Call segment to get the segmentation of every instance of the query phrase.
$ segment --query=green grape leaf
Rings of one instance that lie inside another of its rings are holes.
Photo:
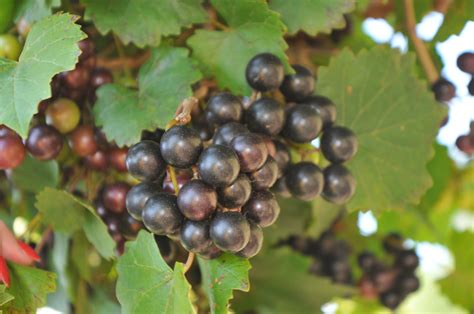
[[[448,246],[455,258],[455,270],[447,277],[441,280],[440,283],[442,291],[450,298],[453,303],[461,305],[467,309],[474,309],[474,269],[472,266],[472,262],[474,258],[474,233],[467,231],[465,232],[453,232]]]
[[[280,13],[283,21],[286,25],[290,34],[296,34],[300,29],[312,36],[321,32],[326,33],[330,33],[332,29],[342,28],[346,25],[343,15],[355,9],[355,0],[294,0],[290,1],[284,0],[272,0],[269,5],[271,9]]]
[[[0,284],[0,309],[9,302],[13,300],[14,298],[13,296],[5,291],[7,286]]]
[[[339,215],[343,212],[343,207],[323,201],[320,197],[312,202],[312,217],[311,222],[306,231],[306,233],[313,237],[318,238],[325,231],[330,228],[333,223]]]
[[[139,91],[127,88],[118,84],[108,84],[100,88],[97,93],[98,98],[94,108],[94,112],[97,124],[103,127],[104,132],[109,140],[113,140],[120,146],[133,144],[139,141],[142,130],[160,127],[164,128],[169,121],[173,118],[177,107],[185,98],[192,95],[191,85],[200,79],[201,75],[195,63],[188,55],[188,51],[183,48],[175,48],[164,45],[153,50],[151,57],[141,68],[138,77]]]
[[[263,52],[270,52],[280,57],[283,62],[288,66],[284,50],[288,47],[283,38],[285,27],[277,13],[271,11],[265,1],[259,0],[212,0],[211,3],[228,25],[223,31],[197,30],[195,34],[189,38],[188,43],[193,51],[193,56],[201,62],[207,74],[215,76],[221,88],[227,88],[236,94],[249,95],[251,90],[246,81],[245,70],[247,63],[257,54]]]
[[[29,192],[38,193],[46,187],[56,187],[59,182],[59,167],[57,162],[53,160],[51,161],[40,161],[28,155],[20,165],[12,171],[12,179],[16,187]]]
[[[26,137],[29,124],[33,114],[37,112],[37,106],[40,101],[51,96],[50,83],[52,77],[59,72],[73,69],[80,51],[76,43],[85,37],[79,26],[73,22],[77,19],[69,14],[61,14],[48,17],[36,23],[31,29],[18,62],[0,58],[0,102],[2,106],[0,113],[0,124],[4,124],[15,130],[21,137]]]
[[[46,303],[46,298],[47,294],[54,292],[56,288],[56,276],[54,273],[31,267],[27,267],[15,264],[8,264],[11,280],[11,285],[6,291],[14,297],[14,299],[4,307],[7,313],[35,313],[37,308],[44,306]]]
[[[94,209],[89,205],[80,200],[71,194],[63,191],[50,188],[46,188],[37,195],[37,201],[35,205],[38,211],[42,213],[44,222],[50,224],[55,231],[62,232],[69,235],[79,230],[83,229],[87,238],[104,258],[109,259],[114,256],[115,243],[109,234],[106,226],[96,214]]]
[[[336,123],[352,129],[358,137],[359,151],[352,161],[347,163],[357,182],[357,190],[353,198],[347,205],[348,210],[361,209],[395,209],[404,208],[407,204],[416,204],[432,183],[426,165],[433,155],[432,143],[437,133],[441,119],[445,114],[443,109],[434,99],[424,82],[417,79],[414,74],[415,57],[411,54],[403,55],[397,51],[383,47],[377,47],[367,51],[362,51],[356,56],[345,50],[332,60],[328,67],[320,68],[319,75],[318,92],[332,99],[336,105],[338,114]]]
[[[451,35],[460,33],[468,21],[474,21],[474,1],[470,0],[456,0],[451,3],[447,12],[444,17],[443,23],[433,39],[436,42],[442,42],[446,40]]]
[[[228,313],[229,300],[233,297],[233,290],[239,290],[248,292],[250,287],[248,276],[248,272],[251,267],[249,261],[231,254],[225,254],[216,259],[209,260],[198,257],[198,261],[202,276],[202,285],[208,299],[211,313]]]
[[[61,6],[61,0],[17,0],[18,2],[16,7],[15,18],[16,23],[21,19],[23,19],[30,24],[51,15],[54,8]]]
[[[206,21],[207,14],[201,4],[203,0],[157,0],[153,1],[143,0],[81,0],[86,6],[86,10],[85,15],[86,19],[93,20],[95,25],[103,35],[111,31],[115,32],[125,44],[132,42],[140,47],[147,45],[158,46],[164,36],[180,34],[181,28],[190,26],[194,23],[201,23]]]
[[[329,278],[317,277],[309,274],[308,272],[311,262],[310,258],[300,255],[286,248],[276,250],[266,251],[265,254],[260,254],[252,259],[252,268],[250,272],[250,281],[252,285],[250,293],[244,295],[240,293],[236,295],[236,299],[233,303],[233,308],[238,312],[253,310],[270,313],[315,313],[320,312],[320,307],[333,298],[339,296],[346,296],[356,292],[354,288],[341,285],[333,284]]]
[[[122,313],[150,313],[154,312],[165,313],[195,313],[190,299],[191,287],[185,278],[183,264],[176,262],[174,270],[169,267],[162,257],[152,234],[145,231],[141,231],[135,241],[127,242],[125,252],[118,260],[117,268],[118,278],[116,290],[117,297],[122,307]]]

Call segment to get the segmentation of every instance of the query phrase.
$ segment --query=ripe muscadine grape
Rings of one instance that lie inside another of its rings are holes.
[[[106,186],[102,192],[102,202],[107,209],[116,214],[120,214],[124,212],[126,208],[126,197],[130,187],[128,184],[122,182],[118,182]]]
[[[419,259],[415,251],[413,250],[405,250],[400,252],[399,252],[396,258],[395,264],[403,269],[411,271],[417,268],[419,264]]]
[[[183,185],[179,192],[177,201],[179,209],[184,216],[189,219],[195,221],[200,221],[208,218],[213,214],[217,206],[217,193],[212,187],[203,181],[198,179],[190,181]]]
[[[215,187],[222,187],[231,184],[237,177],[240,171],[240,167],[239,160],[235,152],[227,146],[221,145],[211,145],[202,152],[197,165],[199,174],[202,180]]]
[[[209,233],[210,227],[209,221],[194,221],[188,220],[181,226],[181,232],[180,236],[181,242],[186,250],[196,253],[205,253],[212,244]]]
[[[132,187],[128,192],[126,198],[126,207],[130,215],[134,218],[138,220],[142,220],[142,212],[145,205],[149,198],[155,194],[160,193],[161,189],[160,185],[156,183],[146,182],[142,182]]]
[[[410,273],[411,274],[405,274],[398,278],[399,284],[398,282],[398,287],[401,292],[405,294],[408,294],[414,292],[419,289],[420,285],[420,281],[419,280],[415,275]]]
[[[249,132],[249,130],[242,124],[234,122],[230,122],[219,127],[214,134],[213,139],[213,144],[224,145],[230,145],[231,141],[236,137],[242,134],[250,133]]]
[[[78,155],[82,157],[95,153],[98,149],[98,144],[97,144],[95,132],[93,127],[85,125],[80,126],[73,131],[70,136],[69,143],[72,150]]]
[[[196,163],[203,148],[203,144],[198,132],[194,129],[183,125],[178,125],[172,127],[163,134],[160,144],[161,154],[164,160],[171,165],[180,168],[187,168]]]
[[[350,200],[350,199],[355,193],[356,182],[353,176],[349,170],[343,166],[338,164],[334,164],[324,169],[324,186],[322,194],[322,197],[328,201],[337,204],[343,204]]]
[[[108,152],[108,160],[113,168],[116,170],[120,172],[125,172],[127,171],[126,160],[128,152],[128,148],[127,147],[121,148],[116,147],[111,149]]]
[[[309,69],[303,66],[299,65],[292,65],[293,69],[296,70],[294,74],[285,75],[284,79],[280,87],[280,89],[283,94],[288,101],[301,101],[312,94],[314,90],[315,81],[314,80],[313,75]]]
[[[388,308],[393,310],[394,309],[399,305],[401,301],[401,297],[397,292],[393,291],[388,291],[386,292],[381,294],[380,297],[380,302],[385,306]]]
[[[215,245],[224,251],[235,252],[241,251],[248,244],[250,237],[250,226],[246,218],[241,213],[233,211],[229,211],[225,212],[220,212],[215,215],[211,222],[210,233],[211,238]]]
[[[252,220],[260,226],[264,228],[270,226],[277,220],[280,213],[280,207],[274,195],[270,191],[266,190],[262,190],[260,191],[254,191],[251,196],[249,200],[242,209],[242,211],[248,219]]]
[[[311,106],[297,104],[288,110],[286,122],[283,131],[283,135],[290,140],[297,143],[308,143],[317,138],[321,131],[323,126],[323,121],[320,116],[315,109]]]
[[[98,171],[103,171],[107,169],[108,165],[108,159],[107,155],[104,151],[100,150],[99,150],[94,153],[94,154],[86,156],[84,159],[85,163],[86,166],[90,169]]]
[[[26,150],[19,135],[5,126],[0,125],[0,170],[9,169],[13,169],[20,165],[23,161],[26,155]]]
[[[432,86],[432,91],[434,92],[435,98],[437,101],[442,102],[448,102],[453,98],[455,97],[456,93],[456,89],[453,83],[443,78],[439,78]]]
[[[320,116],[323,122],[323,127],[326,128],[332,125],[336,121],[337,113],[335,104],[328,98],[323,96],[316,95],[306,98],[300,105],[307,105],[313,107]]]
[[[102,86],[103,85],[113,83],[113,76],[111,72],[109,70],[101,68],[97,68],[99,69],[94,69],[94,70],[91,75],[90,81],[90,85],[94,90]]]
[[[253,132],[265,134],[271,136],[277,135],[282,129],[284,125],[285,119],[285,114],[284,110],[280,104],[276,101],[270,98],[262,98],[255,101],[246,112],[246,120],[249,130]]]
[[[223,253],[215,244],[211,244],[205,251],[200,253],[199,255],[201,258],[208,259],[214,259],[218,257]]]
[[[129,149],[126,159],[126,165],[128,170],[131,175],[140,180],[154,181],[161,177],[165,171],[166,165],[161,156],[159,143],[147,140],[145,140],[136,144]]]
[[[262,247],[263,243],[263,232],[262,228],[255,223],[249,221],[250,229],[250,238],[247,244],[242,250],[235,254],[244,258],[251,258],[258,254]]]
[[[473,76],[470,81],[468,85],[468,91],[471,96],[474,96],[474,76]]]
[[[60,133],[54,128],[50,126],[46,125],[38,125],[30,129],[26,143],[26,148],[36,159],[44,161],[51,160],[57,157],[61,151],[63,144],[63,139]]]
[[[220,125],[230,122],[238,122],[242,119],[242,114],[243,106],[239,98],[227,92],[223,92],[213,96],[209,99],[205,113],[206,119],[209,123],[213,124]]]
[[[264,165],[259,169],[253,172],[249,173],[249,177],[252,183],[252,185],[255,190],[259,190],[268,189],[272,187],[276,181],[278,177],[279,168],[276,162],[273,158],[269,156],[266,161]]]
[[[142,142],[144,140],[148,140],[153,141],[157,143],[160,143],[162,135],[164,134],[165,130],[161,129],[158,128],[157,130],[151,131],[146,130],[142,131],[141,138]]]
[[[271,190],[272,192],[279,195],[280,197],[287,198],[291,197],[291,193],[288,188],[286,181],[286,177],[284,176],[283,176],[279,178],[272,187]]]
[[[359,266],[364,272],[369,272],[373,269],[377,262],[376,257],[371,253],[366,251],[359,254],[357,261]]]
[[[240,174],[235,181],[231,184],[225,187],[221,187],[217,189],[218,198],[219,204],[227,208],[238,208],[242,206],[247,202],[250,197],[252,189],[251,183],[248,177],[244,174]]]
[[[143,208],[142,215],[142,221],[147,229],[156,234],[163,235],[167,235],[176,233],[182,225],[183,217],[177,206],[176,196],[169,194],[159,193],[150,197]]]
[[[318,196],[322,191],[324,184],[324,178],[323,173],[320,168],[316,165],[310,162],[300,162],[291,166],[288,170],[285,175],[288,188],[293,196],[302,200],[311,200]]]
[[[263,92],[274,90],[279,88],[284,78],[284,68],[280,59],[276,56],[270,53],[261,53],[252,58],[249,62],[246,68],[246,78],[249,85],[254,89],[258,91]]]
[[[321,138],[321,150],[325,158],[333,163],[341,163],[349,160],[353,158],[357,152],[358,148],[358,143],[357,138],[354,133],[350,130],[346,128],[342,127],[331,127],[324,132]]]
[[[233,139],[231,143],[231,146],[238,156],[241,169],[241,171],[246,172],[251,172],[256,170],[263,166],[268,156],[268,151],[264,141],[260,135],[253,133],[247,133],[238,136]]]
[[[290,151],[287,145],[277,140],[274,140],[275,148],[276,152],[275,153],[274,158],[279,168],[278,177],[281,177],[291,163],[291,159],[292,160]]]
[[[464,72],[469,74],[474,75],[474,52],[463,52],[457,59],[457,65],[460,70]]]

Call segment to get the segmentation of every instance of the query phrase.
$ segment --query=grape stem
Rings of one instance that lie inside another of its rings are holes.
[[[197,104],[198,106],[199,101],[196,97],[192,96],[183,100],[176,110],[174,119],[173,119],[167,124],[166,129],[168,129],[177,124],[186,124],[190,122],[191,120],[191,113],[193,109]]]
[[[52,227],[50,226],[48,226],[46,230],[43,232],[40,243],[36,246],[35,251],[39,254],[42,250],[46,244],[48,239],[52,232]]]
[[[177,195],[179,191],[179,186],[177,182],[176,173],[174,167],[170,166],[169,167],[168,169],[173,186],[174,190],[175,190],[175,194]]]
[[[184,266],[184,273],[186,273],[191,267],[194,261],[195,254],[191,252],[188,255],[186,262]]]
[[[438,80],[439,78],[438,70],[436,68],[430,55],[428,50],[420,38],[416,35],[416,22],[414,8],[413,4],[413,0],[404,0],[405,16],[406,29],[410,39],[414,47],[429,82],[432,84]]]
[[[137,56],[129,57],[123,57],[110,59],[106,58],[97,58],[97,66],[111,70],[117,70],[125,68],[132,69],[138,68],[147,61],[151,54],[150,50],[146,50],[143,54]]]

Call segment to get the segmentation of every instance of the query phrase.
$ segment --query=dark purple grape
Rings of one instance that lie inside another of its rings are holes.
[[[218,199],[219,203],[223,206],[227,208],[239,208],[247,202],[250,197],[251,192],[252,188],[251,183],[248,177],[244,174],[240,174],[234,182],[228,186],[219,188],[217,189]]]
[[[247,218],[255,222],[259,225],[264,228],[270,226],[277,220],[280,213],[280,207],[274,195],[270,191],[266,190],[260,191],[254,191],[251,196],[249,200],[242,209],[242,211]]]
[[[153,141],[157,143],[160,143],[162,135],[164,134],[165,130],[161,129],[158,128],[157,130],[151,131],[146,130],[142,131],[141,138],[142,142],[144,140],[148,140]]]
[[[82,91],[86,89],[89,83],[90,79],[90,73],[89,69],[78,64],[75,69],[72,70],[66,73],[64,77],[64,82],[67,88],[71,89],[72,90],[80,90]]]
[[[313,107],[320,116],[323,122],[323,127],[325,128],[331,126],[336,120],[337,115],[336,108],[335,104],[328,98],[323,96],[316,95],[306,98],[300,105],[307,105]]]
[[[319,195],[322,191],[324,184],[324,178],[323,173],[320,168],[316,165],[310,162],[299,162],[299,163],[292,165],[288,170],[285,175],[286,179],[286,183],[292,195],[297,198],[308,201],[313,199]]]
[[[253,257],[258,254],[262,247],[263,241],[263,232],[261,227],[254,223],[250,221],[249,220],[250,230],[250,238],[247,244],[242,250],[237,253],[237,255],[242,257],[245,258],[249,258]]]
[[[286,177],[284,176],[283,176],[278,179],[277,180],[271,189],[272,192],[279,195],[280,197],[287,198],[291,197],[291,194],[288,188],[286,181]]]
[[[26,143],[26,148],[36,159],[44,161],[51,160],[58,156],[63,146],[63,139],[60,133],[54,128],[50,126],[46,125],[38,125],[30,129]]]
[[[322,197],[326,200],[332,203],[338,204],[342,204],[346,203],[351,199],[355,192],[356,182],[350,171],[345,167],[341,165],[337,164],[333,164],[326,168],[325,168],[323,172],[324,176],[324,187],[322,193]]]
[[[227,92],[223,92],[213,96],[209,99],[205,113],[206,119],[209,123],[218,125],[222,125],[231,122],[238,122],[241,120],[243,107],[241,102],[239,98]]]
[[[236,137],[242,134],[250,133],[249,132],[249,130],[242,124],[234,122],[230,122],[219,127],[216,131],[213,138],[213,144],[224,145],[230,145],[231,141]]]
[[[258,91],[264,92],[277,89],[279,88],[284,78],[284,68],[282,63],[278,57],[270,53],[261,53],[252,58],[249,62],[246,68],[246,78],[249,85],[254,89]]]
[[[289,149],[288,146],[277,140],[274,141],[276,152],[274,158],[278,166],[279,170],[278,177],[281,177],[291,163],[291,154]]]
[[[321,131],[323,126],[323,122],[320,116],[312,106],[300,105],[296,105],[288,110],[287,117],[283,131],[283,135],[288,139],[294,142],[299,143],[308,143],[318,137]]]
[[[192,169],[181,169],[177,168],[173,170],[175,170],[176,182],[178,186],[178,190],[182,188],[183,185],[190,181],[193,177],[193,173]],[[167,193],[173,194],[177,194],[177,191],[176,191],[170,175],[170,174],[169,170],[166,174],[162,184],[163,191]]]
[[[139,221],[134,219],[132,216],[128,215],[124,215],[122,218],[120,229],[122,233],[122,235],[129,239],[132,239],[136,237],[139,231],[143,228],[143,224]]]
[[[205,253],[212,244],[209,232],[210,226],[208,221],[195,221],[187,220],[181,228],[181,234],[180,236],[181,242],[185,249],[191,252],[198,253]]]
[[[351,269],[349,262],[347,259],[335,259],[337,260],[332,260],[330,266],[330,271],[332,279],[335,283],[346,284],[350,284],[352,280],[352,276]]]
[[[418,290],[420,286],[420,282],[418,278],[414,275],[416,274],[408,273],[410,274],[405,274],[401,276],[398,280],[399,281],[398,286],[399,290],[404,294],[408,294],[414,292]]]
[[[156,142],[145,140],[136,144],[129,149],[126,160],[126,165],[130,174],[139,180],[145,180],[154,181],[161,177],[165,171],[166,165],[161,156],[159,143],[158,145]]]
[[[474,139],[471,139],[471,136],[467,135],[462,135],[457,138],[455,143],[457,148],[464,153],[468,155],[470,155],[474,154]]]
[[[212,245],[208,247],[205,251],[199,254],[199,256],[205,259],[214,259],[218,257],[223,253],[216,245],[212,244]]]
[[[369,272],[373,269],[376,264],[377,261],[375,256],[372,253],[365,251],[358,255],[358,264],[361,269],[365,272]]]
[[[100,218],[101,217],[104,221],[106,219],[109,214],[108,210],[105,207],[101,202],[97,202],[95,205],[96,209],[96,212]]]
[[[126,199],[126,207],[130,215],[134,218],[138,220],[142,220],[142,212],[145,205],[148,199],[155,194],[159,193],[161,190],[160,186],[156,183],[143,182],[139,184],[132,187],[127,194]]]
[[[182,214],[187,218],[194,221],[200,221],[206,219],[212,215],[217,206],[217,194],[214,189],[203,181],[198,179],[190,181],[183,186],[179,192],[178,197],[178,206]]]
[[[128,150],[129,150],[127,147],[121,148],[116,147],[111,149],[108,152],[108,162],[109,160],[111,166],[116,170],[120,172],[125,172],[127,171],[126,160],[128,154]]]
[[[474,96],[474,76],[473,76],[470,81],[468,85],[468,91],[471,96]]]
[[[403,244],[404,240],[400,234],[392,232],[385,236],[382,242],[383,247],[386,252],[393,254],[397,254],[404,249]]]
[[[213,137],[215,129],[214,125],[211,124],[207,122],[204,115],[196,115],[198,116],[193,116],[192,121],[193,128],[198,132],[200,137],[203,142],[210,140]]]
[[[413,250],[404,250],[400,252],[399,252],[396,258],[395,264],[405,270],[413,271],[414,270],[418,267],[419,263],[419,259],[415,251]]]
[[[432,86],[432,91],[434,92],[435,98],[437,101],[442,102],[448,102],[453,98],[455,97],[456,91],[455,86],[449,81],[443,78],[439,78]]]
[[[87,38],[78,42],[78,45],[81,51],[81,55],[79,57],[80,62],[82,62],[95,54],[95,45],[93,41],[91,39]]]
[[[223,187],[232,183],[237,177],[240,171],[240,166],[238,157],[234,151],[227,146],[219,145],[211,145],[202,152],[197,163],[199,174],[202,180],[215,187]]]
[[[259,169],[253,172],[249,173],[249,177],[252,183],[252,187],[256,190],[268,189],[272,187],[276,181],[278,177],[279,168],[276,162],[273,158],[269,156],[266,161],[264,165]]]
[[[294,74],[285,75],[284,79],[280,87],[280,89],[283,94],[288,101],[301,101],[312,94],[314,90],[315,81],[314,80],[313,75],[309,69],[303,66],[299,65],[292,65],[293,69],[296,70]]]
[[[394,291],[387,291],[389,292],[382,293],[380,296],[380,301],[383,305],[392,310],[398,307],[398,306],[401,302],[401,298],[400,294]]]
[[[268,155],[268,151],[264,141],[260,135],[253,133],[248,133],[237,136],[233,139],[231,143],[231,147],[237,154],[242,172],[251,172],[256,170],[263,166],[266,160]]]
[[[142,220],[147,229],[156,234],[163,235],[168,235],[176,233],[179,229],[183,221],[183,217],[178,208],[176,196],[169,194],[159,193],[150,197],[143,208],[142,215]]]
[[[119,183],[114,183],[106,186],[102,192],[102,202],[107,209],[114,213],[119,214],[123,213],[126,208],[126,198],[127,194],[131,187],[127,184],[122,182],[117,182]]]
[[[324,132],[321,139],[321,150],[325,158],[330,161],[334,163],[341,163],[350,160],[354,157],[357,152],[358,148],[358,142],[356,137],[354,133],[350,130],[346,128],[342,127],[331,127]]]
[[[474,75],[474,53],[472,52],[463,52],[457,59],[457,65],[460,70],[464,72],[469,74]]]
[[[276,101],[270,98],[262,98],[255,101],[246,112],[246,120],[249,130],[254,132],[259,133],[265,134],[271,136],[277,135],[282,129],[284,125],[285,119],[285,114],[284,110],[280,104]]]
[[[203,148],[202,142],[198,132],[194,129],[183,125],[178,125],[172,127],[163,134],[160,144],[161,154],[164,160],[171,165],[180,168],[187,168],[196,163]]]
[[[220,212],[215,215],[211,222],[210,233],[211,238],[215,245],[224,251],[235,252],[241,251],[247,244],[250,238],[250,226],[248,222],[241,213],[233,211],[226,212]]]

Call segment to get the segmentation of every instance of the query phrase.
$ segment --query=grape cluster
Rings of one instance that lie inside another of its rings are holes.
[[[256,55],[249,63],[246,70],[247,81],[254,90],[254,99],[246,102],[227,92],[218,93],[210,97],[204,110],[196,110],[193,116],[193,125],[175,125],[164,131],[144,132],[141,142],[130,148],[127,158],[127,167],[130,173],[142,182],[131,189],[127,197],[127,208],[133,217],[142,221],[147,229],[158,235],[166,235],[178,239],[187,250],[209,258],[217,257],[221,251],[231,252],[246,258],[256,255],[261,248],[263,239],[262,229],[274,224],[280,212],[280,207],[271,189],[284,195],[288,194],[304,200],[310,200],[321,194],[326,199],[338,204],[346,202],[354,193],[355,181],[352,175],[342,164],[352,158],[357,150],[357,139],[349,129],[334,125],[336,114],[335,105],[325,97],[312,95],[315,83],[311,72],[305,67],[293,65],[294,73],[285,76],[283,65],[277,57],[268,53]],[[324,155],[332,164],[323,170],[312,162],[302,160],[293,164],[290,147],[311,142],[321,135],[321,149]],[[269,96],[279,89],[289,104],[284,105]]]
[[[25,144],[16,133],[5,126],[0,126],[0,169],[12,169],[20,165],[24,159],[27,152],[40,161],[46,161],[60,158],[61,152],[66,153],[67,149],[64,144],[67,138],[70,147],[75,154],[83,159],[86,166],[94,170],[104,170],[110,165],[118,171],[126,173],[125,160],[127,148],[119,148],[108,143],[102,133],[91,124],[85,122],[90,119],[90,112],[85,104],[86,100],[93,104],[95,97],[95,92],[98,87],[113,81],[112,74],[107,70],[95,67],[96,59],[94,52],[94,43],[87,39],[78,43],[82,52],[79,58],[79,62],[74,70],[61,73],[54,77],[52,84],[52,98],[40,102],[38,106],[38,113],[33,120],[33,124],[29,131]]]
[[[352,272],[349,259],[351,251],[347,243],[343,240],[337,238],[333,231],[330,229],[326,231],[317,239],[298,236],[291,236],[287,239],[280,242],[279,245],[288,245],[297,251],[305,255],[312,257],[313,261],[310,267],[309,272],[314,275],[321,276],[330,277],[333,282],[343,284],[351,284],[353,279]]]
[[[127,194],[130,189],[130,185],[124,182],[114,182],[116,183],[107,184],[101,187],[94,203],[97,213],[102,219],[106,225],[110,234],[117,244],[118,253],[123,253],[124,244],[126,239],[130,239],[134,238],[142,227],[142,224],[129,215],[126,210],[126,198]]]
[[[394,262],[390,266],[377,259],[373,253],[367,251],[361,253],[358,257],[358,263],[363,273],[358,285],[362,296],[366,298],[378,298],[382,304],[391,309],[395,309],[404,299],[409,294],[418,290],[420,284],[419,280],[416,276],[415,271],[419,264],[419,259],[416,253],[413,249],[405,249],[403,244],[404,240],[398,233],[391,233],[384,238],[383,242],[383,246],[386,252],[393,256]]]

